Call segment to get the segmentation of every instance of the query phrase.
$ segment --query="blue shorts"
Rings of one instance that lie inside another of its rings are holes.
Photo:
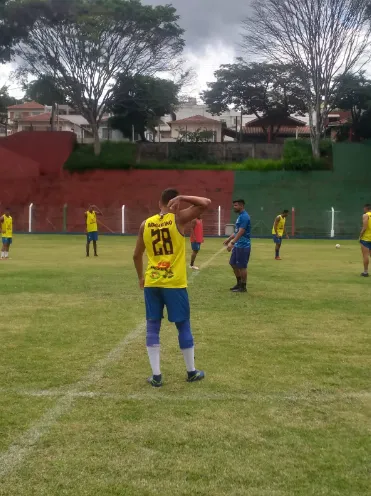
[[[11,245],[12,243],[12,238],[10,238],[2,237],[2,243],[5,245]]]
[[[249,262],[251,251],[251,247],[247,248],[242,248],[234,247],[231,254],[230,263],[231,266],[234,266],[240,269],[246,269]]]
[[[273,240],[275,244],[282,244],[282,237],[281,237],[274,235],[273,236]]]
[[[360,240],[360,243],[364,246],[370,250],[371,250],[371,242],[369,241]]]
[[[201,243],[193,242],[191,244],[192,250],[196,252],[200,251],[201,245]]]
[[[164,307],[166,307],[169,321],[174,323],[186,321],[190,319],[190,308],[187,288],[169,288],[145,287],[144,291],[146,311],[146,320],[161,320],[163,317],[163,313]]]
[[[98,241],[98,232],[96,231],[92,232],[87,233],[87,238],[88,242],[94,241]]]

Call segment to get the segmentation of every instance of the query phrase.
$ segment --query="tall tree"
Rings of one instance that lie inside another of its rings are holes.
[[[45,75],[57,81],[60,90],[71,103],[89,122],[95,141],[95,153],[100,154],[100,146],[98,130],[104,113],[114,101],[115,81],[119,75],[132,76],[137,74],[150,75],[170,70],[185,46],[182,38],[183,30],[177,25],[178,17],[174,8],[168,5],[155,7],[142,5],[140,0],[59,0],[47,0],[26,39],[17,46],[17,54],[23,62],[22,69],[36,76]],[[27,0],[28,7],[35,0]]]
[[[345,111],[350,111],[353,124],[357,125],[365,111],[371,108],[371,80],[367,79],[364,72],[359,73],[361,74],[354,74],[350,73],[345,76],[338,77],[338,91],[334,103],[335,107]]]
[[[306,102],[309,111],[313,154],[319,156],[319,142],[326,123],[328,114],[332,107],[338,84],[336,77],[341,74],[346,75],[362,63],[362,56],[368,51],[371,32],[371,25],[368,19],[368,0],[307,0],[303,1],[291,0],[253,0],[252,14],[244,23],[245,30],[244,43],[247,52],[253,52],[272,61],[288,63],[297,67],[306,90]]]
[[[292,114],[304,115],[307,110],[304,99],[304,88],[295,68],[289,65],[261,63],[247,63],[239,58],[236,64],[223,65],[215,73],[216,81],[208,84],[208,89],[202,93],[202,97],[211,113],[220,115],[224,111],[228,110],[231,106],[245,114],[254,114],[257,118],[268,117],[272,128],[277,132],[282,119]],[[268,129],[263,126],[263,130],[268,134]]]
[[[114,93],[115,99],[112,108],[114,115],[111,120],[111,126],[115,129],[119,129],[127,138],[132,136],[132,125],[143,141],[146,141],[145,134],[146,128],[154,131],[154,127],[158,125],[160,117],[173,112],[179,103],[178,97],[180,86],[172,81],[154,77],[138,75],[131,77],[127,77],[123,75],[118,78]]]
[[[36,79],[25,85],[25,99],[35,101],[43,105],[51,106],[56,103],[57,104],[67,104],[66,98],[61,89],[59,84],[55,80],[49,76],[42,75]]]
[[[7,86],[2,86],[4,87],[0,87],[0,127],[1,127],[6,130],[7,128],[7,109],[9,106],[17,104],[17,100],[13,97],[9,95],[8,88]]]

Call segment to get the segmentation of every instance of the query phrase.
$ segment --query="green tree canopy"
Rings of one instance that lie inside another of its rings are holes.
[[[138,0],[47,0],[42,9],[38,8],[38,16],[24,41],[16,46],[16,52],[22,63],[22,71],[38,77],[42,76],[51,78],[58,82],[58,89],[77,111],[81,113],[88,121],[95,139],[95,153],[100,154],[100,146],[98,130],[104,114],[112,104],[115,98],[115,81],[119,76],[152,75],[171,70],[184,47],[183,30],[177,25],[178,17],[174,8],[168,5],[155,7],[144,5]],[[39,0],[27,0],[26,5],[29,9],[35,2],[39,6]],[[23,4],[22,0],[14,0],[19,4]]]
[[[53,78],[49,76],[42,75],[38,78],[25,85],[25,99],[35,101],[43,105],[51,106],[56,103],[59,104],[67,104],[66,98],[57,82]]]
[[[112,111],[114,114],[110,121],[111,125],[114,129],[118,129],[127,137],[132,137],[132,125],[143,141],[145,140],[145,130],[150,129],[154,132],[154,127],[158,125],[160,116],[173,113],[179,102],[178,97],[180,86],[172,81],[155,77],[138,75],[130,77],[122,75],[118,79],[114,91],[114,95],[115,99],[112,106]]]
[[[231,107],[246,114],[254,114],[257,118],[268,117],[272,125],[279,125],[282,118],[294,114],[303,115],[308,110],[303,100],[304,90],[296,71],[292,66],[286,65],[262,63],[247,63],[240,58],[236,63],[221,66],[219,70],[215,72],[216,81],[208,84],[208,89],[203,93],[202,97],[211,113],[219,115]]]
[[[13,97],[9,95],[8,88],[7,86],[2,86],[4,87],[0,87],[0,127],[5,128],[7,124],[7,108],[12,105],[14,105],[18,103],[16,99]]]

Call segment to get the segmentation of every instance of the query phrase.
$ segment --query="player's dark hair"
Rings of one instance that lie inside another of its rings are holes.
[[[238,203],[244,205],[245,205],[245,201],[242,199],[236,199],[238,200],[233,200],[233,205],[234,203]]]
[[[284,214],[289,213],[289,210],[286,209],[284,210],[283,211]]]
[[[167,188],[169,189],[164,190],[161,195],[161,201],[162,205],[167,206],[167,205],[169,202],[171,200],[179,196],[179,192],[175,189],[171,188]]]
[[[364,205],[364,208],[370,209],[371,211],[371,204],[369,203],[368,203]]]

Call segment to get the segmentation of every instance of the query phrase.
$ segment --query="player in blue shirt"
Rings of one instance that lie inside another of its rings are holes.
[[[249,262],[251,251],[251,221],[249,216],[245,209],[245,202],[243,199],[233,200],[233,208],[235,212],[239,214],[235,226],[235,231],[224,243],[231,254],[230,263],[234,271],[238,283],[230,290],[236,293],[243,293],[247,292],[246,286],[247,278],[247,267]]]

